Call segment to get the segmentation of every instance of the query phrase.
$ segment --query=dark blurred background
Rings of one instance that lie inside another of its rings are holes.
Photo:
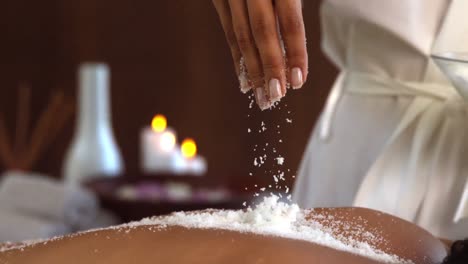
[[[256,143],[276,140],[278,135],[270,133],[256,133],[262,120],[270,127],[280,125],[282,143],[277,145],[278,152],[286,159],[285,165],[292,170],[287,177],[287,184],[291,185],[310,133],[322,107],[336,71],[320,51],[319,1],[306,1],[304,8],[310,66],[310,75],[304,88],[298,91],[291,91],[281,104],[281,109],[262,112],[255,108],[250,109],[248,97],[240,93],[232,62],[217,15],[210,0],[161,0],[155,1],[145,0],[133,1],[111,0],[55,0],[33,1],[3,1],[0,11],[0,112],[4,115],[10,134],[14,133],[18,83],[25,80],[32,86],[32,121],[36,120],[46,105],[53,90],[60,89],[74,97],[77,88],[75,76],[78,64],[85,61],[103,61],[111,66],[112,117],[114,132],[122,153],[128,175],[139,172],[139,135],[142,127],[148,125],[155,113],[163,113],[168,117],[169,125],[176,129],[180,140],[185,137],[193,137],[197,141],[200,153],[208,159],[210,176],[241,183],[271,183],[272,179],[262,170],[255,171],[253,176],[248,175],[253,169],[253,148]],[[73,135],[74,125],[72,120],[43,153],[33,169],[59,178],[65,152]],[[288,125],[283,121],[287,116],[294,122]],[[254,133],[246,133],[249,127]]]

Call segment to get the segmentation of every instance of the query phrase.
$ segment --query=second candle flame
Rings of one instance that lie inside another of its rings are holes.
[[[181,145],[181,151],[184,157],[188,158],[192,158],[196,155],[197,151],[197,147],[195,141],[192,139],[188,138],[183,141]]]

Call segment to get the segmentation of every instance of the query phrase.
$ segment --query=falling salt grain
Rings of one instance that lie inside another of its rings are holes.
[[[284,172],[282,172],[279,174],[279,178],[284,181],[285,180],[284,176]]]
[[[292,123],[292,119],[286,118],[286,120],[288,123]]]
[[[262,191],[262,192],[266,190],[266,188],[264,187],[259,189]]]
[[[248,133],[251,133],[251,129],[249,127],[247,130]]]
[[[283,165],[284,163],[284,157],[279,156],[275,159],[277,160],[277,164],[279,165]]]
[[[264,122],[262,120],[261,125],[261,130],[264,131],[267,129]]]

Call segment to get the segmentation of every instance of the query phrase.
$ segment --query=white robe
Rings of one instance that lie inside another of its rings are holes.
[[[435,52],[448,51],[468,52],[468,0],[401,0],[389,1],[367,0],[325,0],[321,7],[322,27],[322,45],[325,52],[341,71],[331,91],[327,102],[306,149],[295,186],[293,198],[302,207],[360,206],[372,208],[396,215],[420,225],[438,236],[454,239],[468,237],[468,136],[468,107],[431,60],[430,55]]]

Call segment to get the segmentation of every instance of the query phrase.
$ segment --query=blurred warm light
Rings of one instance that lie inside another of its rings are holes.
[[[191,158],[195,156],[197,152],[197,147],[195,141],[192,139],[188,138],[183,141],[181,145],[181,151],[184,157],[189,158]]]
[[[153,131],[158,132],[162,132],[166,129],[167,125],[167,120],[165,116],[160,114],[158,114],[153,117],[151,124]]]
[[[176,138],[174,134],[170,131],[166,131],[162,133],[160,141],[160,148],[166,151],[170,151],[174,149],[176,142]]]

